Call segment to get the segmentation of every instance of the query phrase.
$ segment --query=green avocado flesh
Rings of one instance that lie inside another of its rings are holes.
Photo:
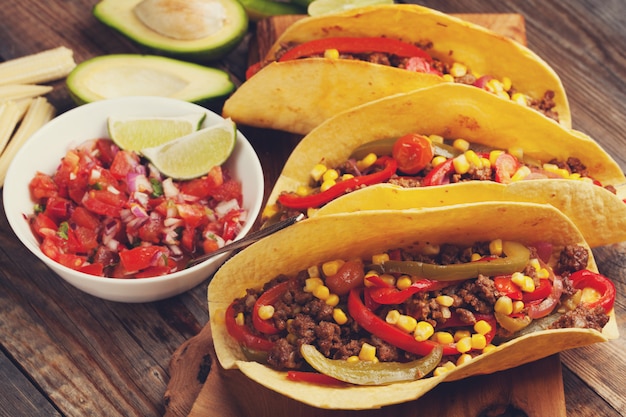
[[[116,30],[135,42],[151,49],[173,57],[197,61],[217,60],[232,50],[241,42],[247,31],[248,25],[248,17],[245,10],[238,0],[101,0],[93,9],[94,16],[103,23]],[[166,31],[176,26],[179,31],[186,30],[190,32],[182,35]],[[194,29],[199,37],[193,37]]]
[[[158,96],[169,97],[196,103],[227,95],[233,91],[235,86],[225,71],[171,58],[157,56],[128,54],[117,54],[96,57],[82,62],[70,73],[66,81],[70,93],[77,105],[104,99],[125,96]]]

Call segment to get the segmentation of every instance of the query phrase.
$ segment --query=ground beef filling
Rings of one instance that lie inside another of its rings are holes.
[[[333,307],[304,290],[307,273],[303,271],[293,278],[297,282],[274,304],[275,312],[271,320],[281,332],[277,335],[268,336],[275,343],[267,357],[267,363],[277,370],[302,369],[308,367],[300,354],[300,345],[312,344],[325,356],[334,359],[345,359],[358,355],[363,343],[368,343],[376,347],[378,360],[382,362],[391,361],[401,362],[416,359],[415,355],[402,350],[365,331],[348,315],[348,322],[340,326],[333,319]],[[428,321],[435,327],[445,324],[452,311],[467,327],[476,324],[476,314],[493,314],[495,301],[501,296],[490,276],[479,275],[476,279],[455,283],[441,290],[416,293],[401,305],[381,306],[375,312],[383,320],[389,310],[396,309],[402,314],[411,315],[419,321]],[[582,327],[601,330],[608,321],[608,317],[602,308],[588,309],[580,307],[562,314],[552,323],[550,328]],[[451,264],[468,262],[471,253],[488,254],[488,244],[482,243],[470,248],[462,248],[444,244],[436,257],[411,254],[402,250],[402,259],[442,264]],[[567,276],[572,272],[586,266],[589,256],[585,248],[573,245],[562,250],[557,268],[562,273],[565,286],[564,297],[575,293]],[[252,333],[259,334],[253,327],[251,317],[253,306],[262,291],[249,289],[244,297],[235,300],[235,313],[245,312],[245,324]],[[434,300],[440,295],[448,295],[454,299],[451,307],[443,307]],[[264,291],[289,279],[282,274],[264,285]],[[347,294],[340,297],[339,307],[347,312]],[[532,268],[528,268],[526,272],[531,275]],[[531,255],[535,257],[535,252],[531,249]]]

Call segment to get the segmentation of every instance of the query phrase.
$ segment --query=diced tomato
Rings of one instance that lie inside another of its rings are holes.
[[[236,199],[241,206],[242,202],[242,186],[240,182],[232,179],[226,181],[214,191],[212,195],[215,200],[220,201],[226,201]]]
[[[44,254],[55,261],[59,262],[60,256],[66,249],[68,243],[62,239],[55,234],[54,235],[46,236],[44,238],[41,245],[41,249]]]
[[[188,226],[183,229],[181,239],[181,243],[184,249],[190,252],[194,252],[196,247],[196,229]]]
[[[433,150],[429,140],[422,135],[416,133],[412,133],[403,136],[396,140],[392,149],[392,155],[398,164],[398,169],[404,173],[409,175],[416,174],[425,168],[429,164],[433,157]]]
[[[112,140],[108,139],[98,139],[96,142],[96,148],[98,151],[98,155],[103,167],[108,168],[112,163],[116,153],[116,147]]]
[[[81,272],[97,276],[104,276],[104,268],[103,264],[99,263],[91,263],[93,264],[89,264],[81,266],[78,270]]]
[[[55,234],[58,227],[58,225],[44,213],[39,213],[39,214],[31,218],[31,226],[34,232],[42,238],[51,234]]]
[[[69,268],[73,269],[78,270],[84,265],[86,261],[86,257],[68,253],[61,253],[59,256],[58,262],[63,265]]]
[[[156,266],[149,267],[141,271],[134,274],[135,278],[146,278],[160,276],[165,275],[171,272],[171,267],[164,265]]]
[[[48,199],[46,203],[46,207],[44,212],[48,217],[52,219],[56,222],[61,222],[67,220],[69,217],[70,213],[69,213],[71,205],[70,201],[62,197],[58,196],[53,196]]]
[[[513,155],[506,153],[501,153],[497,158],[495,164],[495,178],[496,182],[503,183],[505,184],[510,182],[512,177],[515,173],[519,167],[519,161]]]
[[[203,242],[203,250],[205,254],[211,253],[218,249],[219,245],[217,241],[209,238],[210,239],[205,239]]]
[[[36,173],[34,178],[30,181],[29,186],[31,197],[36,201],[54,196],[58,194],[58,186],[49,175],[38,172]]]
[[[143,241],[152,243],[156,244],[160,243],[163,229],[162,217],[151,216],[148,220],[141,225],[138,230],[138,237]]]
[[[181,193],[202,198],[206,198],[212,196],[216,189],[222,185],[224,181],[224,179],[221,167],[213,167],[206,176],[199,178],[186,181],[180,184]]]
[[[195,228],[207,222],[206,209],[202,206],[198,204],[176,204],[179,216],[183,219],[186,225],[192,228]]]
[[[75,207],[70,217],[70,221],[75,225],[96,230],[100,227],[100,221],[98,217],[83,207],[79,206]]]
[[[119,216],[120,211],[125,204],[126,200],[125,194],[112,192],[107,190],[90,190],[86,199],[84,199],[83,203],[86,208],[91,211],[98,214],[114,217]]]
[[[97,234],[96,230],[87,227],[77,226],[77,227],[68,231],[68,250],[74,253],[86,254],[98,247]]]
[[[119,255],[120,257],[120,261],[126,271],[133,272],[140,271],[148,267],[155,265],[157,256],[163,253],[163,248],[154,245],[152,246],[140,246],[129,250],[121,251]]]
[[[134,170],[139,164],[139,158],[136,153],[122,150],[116,153],[116,154],[110,167],[110,171],[113,176],[117,179],[125,179],[128,173]]]

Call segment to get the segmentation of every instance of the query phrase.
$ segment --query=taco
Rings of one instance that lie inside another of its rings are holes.
[[[542,59],[523,45],[479,26],[422,6],[407,4],[371,6],[335,14],[305,18],[294,23],[279,37],[263,60],[249,70],[247,81],[224,103],[223,114],[242,124],[305,134],[323,121],[341,111],[385,96],[447,82],[470,84],[537,110],[567,127],[571,127],[570,110],[563,86],[556,72]]]
[[[507,369],[568,349],[618,337],[612,307],[616,291],[611,281],[597,272],[591,251],[572,222],[552,206],[530,203],[486,202],[417,210],[388,210],[320,216],[307,219],[246,248],[224,264],[209,284],[208,295],[211,328],[217,356],[224,369],[237,368],[251,379],[279,393],[316,407],[338,409],[371,409],[418,398],[440,383]]]
[[[298,210],[310,215],[333,200],[333,207],[327,211],[343,211],[343,196],[360,188],[346,203],[345,210],[362,210],[380,208],[419,208],[474,201],[508,200],[550,203],[570,216],[593,247],[626,240],[625,176],[619,166],[597,142],[580,132],[563,128],[531,110],[497,98],[472,87],[452,84],[443,84],[384,98],[347,110],[326,121],[303,138],[294,149],[275,184],[262,215],[266,222]],[[403,193],[403,200],[380,200],[390,197],[377,187],[368,192],[368,187],[381,183],[412,189]]]

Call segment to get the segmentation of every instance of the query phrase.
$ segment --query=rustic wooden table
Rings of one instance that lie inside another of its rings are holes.
[[[189,388],[190,399],[171,398],[184,402],[183,406],[175,410],[164,399],[171,375],[170,360],[179,347],[202,330],[208,319],[206,304],[206,282],[186,293],[168,300],[143,304],[122,304],[105,301],[83,294],[57,277],[23,247],[12,232],[2,211],[0,221],[0,416],[134,416],[187,415],[201,382]],[[450,13],[516,13],[524,15],[528,45],[553,66],[562,78],[571,102],[574,127],[594,137],[626,168],[626,152],[623,135],[626,130],[626,57],[624,53],[626,4],[621,0],[608,0],[595,4],[582,0],[565,2],[472,0],[440,2],[432,0],[418,3]],[[622,336],[614,341],[565,352],[552,359],[504,374],[499,380],[526,378],[540,370],[548,376],[562,374],[558,381],[549,381],[541,375],[532,375],[541,385],[523,392],[529,394],[514,408],[544,410],[550,407],[522,407],[537,401],[550,401],[539,394],[543,383],[564,387],[553,400],[563,402],[568,416],[626,416],[626,325],[623,320],[626,315],[626,243],[594,250],[601,271],[615,280],[618,291],[616,311]],[[137,46],[98,22],[90,12],[96,0],[51,1],[23,0],[3,3],[0,9],[0,61],[63,45],[73,49],[77,62],[102,54],[142,51]],[[269,192],[294,142],[278,134],[244,129],[259,154],[266,173],[266,187]],[[247,42],[217,65],[229,71],[237,82],[242,78],[247,54]],[[63,82],[58,82],[49,97],[60,113],[74,107]],[[480,396],[477,385],[487,381],[481,377],[451,386],[457,395],[467,389],[468,396]],[[500,410],[493,409],[481,415],[521,415],[509,407],[510,398],[499,399]],[[217,383],[207,352],[199,357],[205,358],[212,391],[228,395]],[[237,415],[236,409],[225,409],[217,415]],[[219,113],[222,103],[216,102],[207,107]],[[446,399],[446,392],[440,390],[431,399]],[[403,415],[418,415],[418,411],[404,409]],[[512,382],[508,390],[512,392],[518,389]],[[535,411],[536,417],[548,414]],[[334,415],[354,415],[348,412]]]

